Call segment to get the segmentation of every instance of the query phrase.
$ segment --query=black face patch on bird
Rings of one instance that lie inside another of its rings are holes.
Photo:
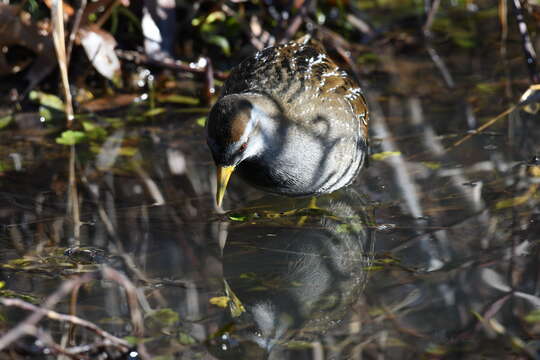
[[[222,98],[214,105],[210,112],[207,127],[208,143],[212,151],[215,160],[217,164],[231,165],[235,162],[238,151],[242,152],[246,147],[238,149],[236,145],[240,140],[245,131],[250,119],[253,106],[250,101],[238,95],[231,95]]]

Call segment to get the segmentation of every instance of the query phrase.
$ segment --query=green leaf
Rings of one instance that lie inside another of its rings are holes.
[[[38,101],[41,105],[63,112],[65,107],[63,102],[60,98],[55,95],[49,94],[43,92],[37,91],[31,91],[28,97],[32,100]]]
[[[224,12],[220,11],[215,11],[211,13],[206,17],[205,23],[212,23],[216,21],[224,21],[226,18],[226,16]]]
[[[66,145],[74,145],[83,141],[86,137],[85,133],[80,131],[67,130],[62,133],[60,137],[56,138],[56,142],[59,144]]]
[[[206,116],[202,116],[204,117],[200,117],[196,120],[196,124],[202,127],[205,127],[207,118]]]
[[[170,95],[164,95],[158,96],[158,101],[163,102],[182,104],[193,105],[197,105],[200,103],[199,99],[193,97],[180,95],[172,94]]]
[[[226,308],[230,300],[231,299],[227,296],[221,296],[217,297],[213,297],[209,299],[209,303],[216,306],[223,308]]]
[[[397,151],[385,151],[387,152],[383,152],[372,154],[371,157],[372,159],[377,161],[386,159],[386,158],[394,156],[400,156],[401,154],[401,152]]]
[[[525,316],[525,321],[529,322],[530,323],[536,323],[540,322],[540,309],[538,309],[531,312]]]
[[[89,139],[94,140],[104,139],[107,135],[107,131],[102,127],[91,122],[85,121],[82,122],[82,123],[84,131],[86,135]]]
[[[196,343],[196,341],[193,337],[186,333],[181,332],[179,335],[178,340],[181,344],[186,345],[191,345]]]
[[[58,97],[54,95],[41,92],[37,91],[32,91],[29,95],[29,99],[39,102],[40,105],[39,110],[40,115],[44,118],[45,121],[49,121],[56,117],[65,116],[64,112],[65,106],[62,100]]]
[[[173,310],[169,308],[164,308],[155,311],[149,314],[147,317],[163,326],[168,326],[176,324],[178,322],[180,318],[178,313]]]
[[[229,215],[229,219],[233,221],[243,222],[244,221],[247,219],[247,216],[235,215]]]
[[[444,346],[437,344],[431,344],[425,349],[426,353],[433,355],[440,356],[445,355],[448,351]]]
[[[131,345],[143,344],[152,340],[152,338],[143,338],[132,336],[125,336],[123,339],[129,343]]]
[[[208,36],[207,37],[207,41],[211,44],[215,45],[221,48],[221,49],[226,56],[230,56],[231,52],[229,42],[224,36],[218,35],[210,35]]]
[[[7,116],[0,117],[0,129],[1,129],[9,125],[13,119],[13,117],[10,113],[10,115],[5,115]]]
[[[142,115],[145,117],[153,117],[161,114],[166,112],[166,109],[164,108],[155,108],[147,111]]]
[[[441,167],[441,163],[439,162],[434,162],[426,161],[421,163],[429,169],[435,170],[439,169]]]

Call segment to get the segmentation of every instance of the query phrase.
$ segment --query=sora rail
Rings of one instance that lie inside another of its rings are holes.
[[[233,69],[223,87],[221,96],[211,110],[207,124],[207,141],[217,167],[217,184],[216,201],[220,207],[230,176],[234,171],[250,184],[269,192],[290,196],[308,196],[329,193],[348,185],[354,180],[364,162],[367,151],[367,140],[368,110],[362,91],[353,79],[330,59],[320,44],[307,36],[298,40],[265,49],[246,59]]]

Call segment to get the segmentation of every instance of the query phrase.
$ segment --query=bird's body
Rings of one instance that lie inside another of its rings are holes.
[[[363,164],[367,149],[367,128],[368,112],[361,90],[345,71],[341,70],[326,54],[319,44],[308,39],[265,49],[240,63],[231,73],[225,84],[220,98],[211,111],[207,127],[208,142],[218,169],[218,183],[225,184],[234,167],[242,178],[256,186],[270,192],[291,196],[306,196],[332,192],[351,183]],[[218,188],[218,203],[223,195]]]

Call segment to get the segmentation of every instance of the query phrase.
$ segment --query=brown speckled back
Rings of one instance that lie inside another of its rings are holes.
[[[333,122],[337,121],[349,126],[357,127],[361,137],[366,139],[368,115],[367,107],[360,88],[352,78],[332,61],[323,49],[321,44],[307,37],[304,37],[297,41],[265,49],[245,60],[232,71],[223,88],[222,96],[237,93],[261,93],[269,96],[280,105],[285,115],[293,121],[299,123],[312,121],[322,116]]]

